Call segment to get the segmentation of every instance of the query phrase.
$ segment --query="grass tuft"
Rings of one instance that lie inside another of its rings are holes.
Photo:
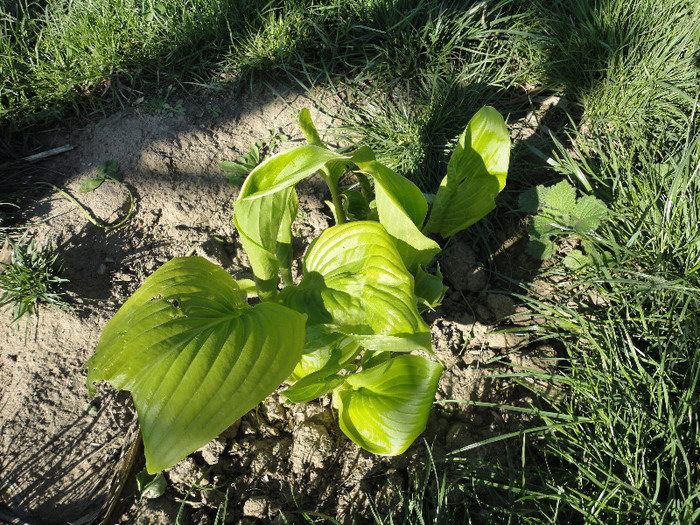
[[[14,323],[26,316],[30,317],[35,313],[38,306],[43,304],[60,309],[70,309],[59,287],[68,280],[60,277],[62,266],[58,261],[58,254],[54,252],[50,242],[38,247],[33,239],[26,242],[26,234],[16,242],[7,236],[2,253],[3,257],[0,263],[0,307],[12,306]]]

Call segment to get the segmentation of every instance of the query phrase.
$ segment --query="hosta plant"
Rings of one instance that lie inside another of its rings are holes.
[[[494,200],[505,184],[511,143],[503,119],[495,109],[485,106],[471,119],[453,151],[445,177],[430,209],[425,197],[415,185],[378,161],[368,147],[342,154],[330,150],[321,140],[306,109],[300,113],[299,123],[308,143],[266,159],[248,175],[235,202],[233,218],[256,281],[235,281],[226,271],[199,257],[174,258],[151,275],[106,325],[93,357],[87,363],[89,389],[100,379],[131,392],[140,422],[148,471],[154,473],[170,466],[207,443],[283,384],[289,385],[283,394],[292,402],[305,402],[331,392],[340,428],[354,442],[375,454],[400,455],[425,428],[443,366],[433,355],[429,328],[419,313],[440,303],[445,291],[440,276],[426,270],[441,248],[435,239],[446,238],[473,224],[495,207]],[[304,256],[301,281],[292,281],[292,223],[297,213],[296,183],[318,173],[329,186],[335,224],[311,242]],[[346,174],[355,174],[357,185],[341,193],[338,181]]]

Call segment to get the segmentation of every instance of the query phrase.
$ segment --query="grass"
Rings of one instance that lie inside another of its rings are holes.
[[[415,0],[206,2],[202,0],[163,2],[120,1],[4,0],[0,22],[0,120],[8,133],[1,143],[3,160],[23,156],[16,150],[31,148],[30,132],[68,117],[85,119],[143,101],[149,107],[163,106],[201,90],[236,88],[281,79],[336,92],[346,103],[339,111],[342,138],[363,136],[385,161],[429,191],[441,177],[453,140],[481,104],[492,103],[514,123],[535,107],[538,94],[564,96],[569,108],[562,130],[553,137],[543,132],[527,140],[549,163],[517,144],[508,185],[493,216],[472,230],[475,244],[493,245],[491,232],[523,219],[515,211],[519,194],[534,184],[552,183],[565,178],[604,201],[612,213],[592,240],[609,255],[607,264],[568,271],[557,258],[548,275],[556,274],[558,297],[543,297],[524,286],[521,299],[546,321],[536,328],[540,338],[558,346],[561,359],[554,382],[559,397],[534,392],[536,422],[524,419],[522,432],[503,440],[507,453],[500,464],[476,465],[457,452],[448,464],[437,463],[405,495],[406,523],[432,522],[441,508],[453,523],[692,523],[700,520],[700,430],[698,426],[700,367],[700,205],[700,147],[698,111],[700,71],[700,5],[692,0],[449,1]],[[377,523],[392,523],[392,518],[375,509]],[[452,497],[462,502],[456,507],[445,506]]]
[[[25,316],[29,319],[35,313],[39,304],[45,304],[52,307],[67,310],[69,306],[64,297],[60,286],[68,280],[59,277],[63,267],[58,261],[58,255],[54,251],[50,243],[38,247],[33,238],[26,243],[26,234],[20,239],[16,241],[7,236],[5,240],[7,259],[0,262],[0,308],[11,306],[13,310],[13,322],[17,322]]]

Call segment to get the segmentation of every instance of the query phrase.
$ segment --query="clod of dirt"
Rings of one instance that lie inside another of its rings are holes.
[[[476,255],[474,251],[466,242],[460,241],[453,244],[446,250],[441,259],[441,269],[446,277],[457,291],[475,293],[479,292],[485,289],[488,283],[488,277],[485,269],[478,264]]]
[[[268,517],[269,507],[270,503],[267,497],[261,496],[255,496],[248,499],[243,506],[243,514],[248,517],[258,518],[263,519]]]
[[[224,451],[226,444],[225,440],[220,438],[216,438],[200,449],[201,456],[205,463],[209,465],[216,465],[219,461],[220,456]]]
[[[290,462],[292,466],[292,470],[296,475],[301,476],[308,472],[311,477],[315,479],[320,473],[332,455],[333,449],[333,442],[325,426],[310,421],[306,421],[294,429],[293,434],[293,441],[290,454]]]
[[[512,315],[516,312],[516,306],[515,302],[511,297],[501,294],[491,293],[487,295],[487,306],[494,315],[497,320],[501,320]]]
[[[199,480],[205,474],[205,469],[199,466],[190,455],[166,471],[171,484],[181,484],[187,487],[198,480],[200,485],[206,485],[206,479]]]
[[[132,523],[137,525],[172,524],[176,523],[180,507],[175,501],[164,497],[153,499],[147,499],[143,500]],[[187,513],[183,512],[179,522],[182,525],[188,525],[192,522],[188,519]]]

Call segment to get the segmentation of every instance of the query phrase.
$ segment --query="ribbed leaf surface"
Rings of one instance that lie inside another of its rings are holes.
[[[350,376],[346,380],[334,393],[334,404],[338,411],[339,424],[344,433],[359,446],[373,453],[388,455],[395,455],[403,453],[425,428],[436,391],[442,369],[441,364],[416,355],[401,355],[394,358]]]
[[[429,329],[418,313],[413,278],[407,271],[391,237],[380,223],[373,221],[358,221],[328,228],[309,248],[304,263],[305,278],[297,290],[285,289],[292,307],[309,314],[310,321],[331,322],[339,332],[353,336],[364,348],[375,350],[411,351],[417,349],[429,350],[431,346]]]
[[[245,294],[225,271],[200,257],[173,259],[150,276],[107,324],[94,355],[87,363],[89,388],[98,380],[108,380],[114,388],[129,390],[134,400],[141,427],[148,471],[152,473],[171,466],[215,437],[276,389],[293,370],[302,353],[306,317],[281,305],[265,303],[250,307],[245,300]]]

